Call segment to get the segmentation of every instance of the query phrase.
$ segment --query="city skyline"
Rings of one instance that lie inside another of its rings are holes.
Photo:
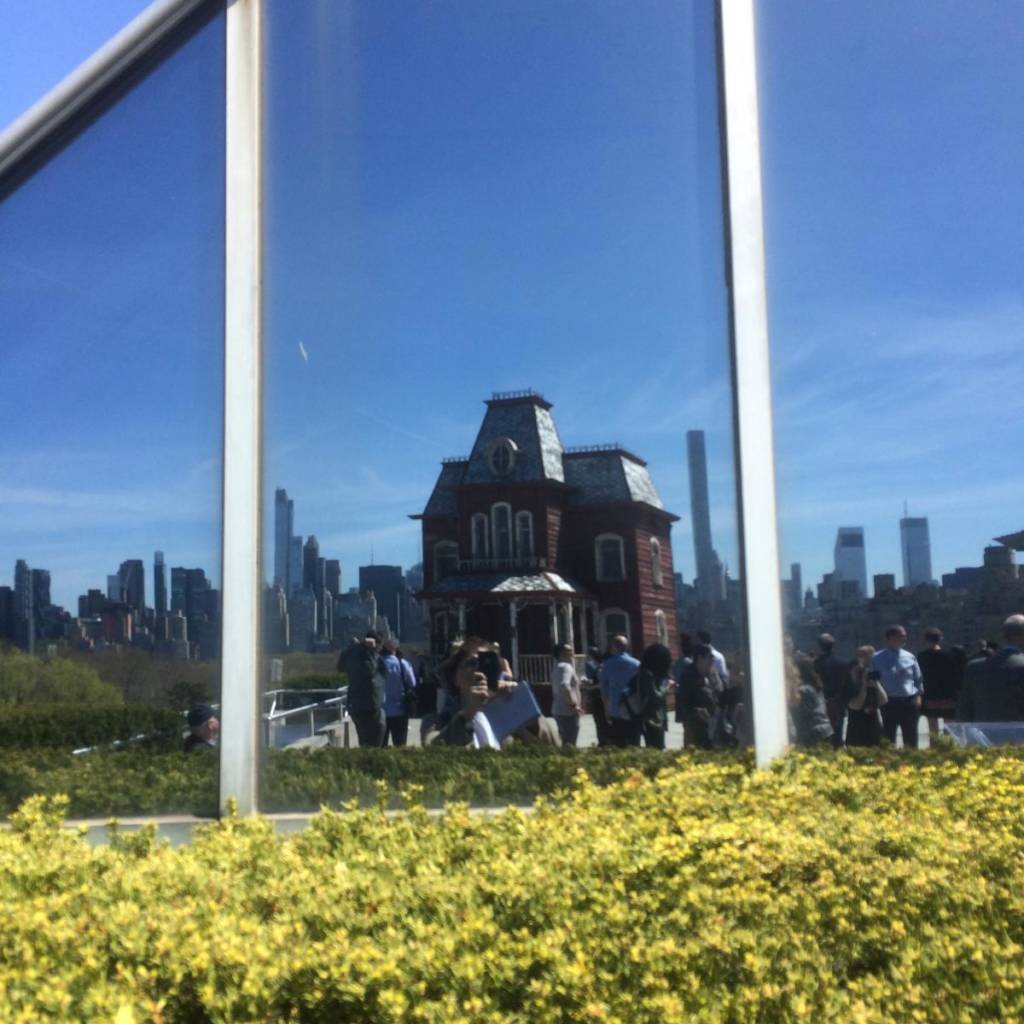
[[[319,539],[347,564],[417,561],[416,531],[402,518],[423,501],[438,455],[459,454],[480,407],[464,397],[464,367],[478,390],[533,385],[558,402],[575,441],[620,440],[647,453],[668,508],[686,514],[685,430],[706,423],[710,508],[717,550],[737,575],[729,370],[721,301],[715,158],[715,108],[704,99],[711,66],[688,68],[697,85],[667,77],[714,33],[664,19],[662,7],[638,4],[627,25],[552,22],[558,40],[585,51],[568,82],[550,59],[512,66],[483,21],[466,20],[467,58],[422,78],[425,45],[452,45],[438,24],[387,26],[405,67],[395,67],[371,33],[326,16],[322,37],[303,16],[273,35],[271,269],[268,279],[268,479],[290,480]],[[834,5],[766,5],[759,12],[767,248],[782,566],[800,561],[806,586],[830,570],[835,529],[849,521],[864,526],[868,576],[901,572],[899,518],[904,498],[929,519],[934,577],[977,562],[984,542],[1019,527],[1018,489],[1004,467],[1022,429],[996,385],[992,368],[1015,364],[1024,322],[1020,282],[1021,159],[1019,30],[1012,6],[993,4],[970,20],[913,1],[882,13],[863,4],[840,12],[849,47],[836,40]],[[47,566],[62,602],[103,580],[127,555],[174,549],[181,564],[219,567],[220,235],[221,82],[210,69],[224,43],[211,28],[4,204],[0,262],[8,359],[0,406],[16,411],[32,396],[31,414],[9,416],[0,466],[0,564]],[[49,54],[16,40],[52,37],[55,60],[79,35],[89,56],[88,2],[42,31],[17,31],[37,5],[8,4],[0,82],[36,74]],[[673,531],[677,567],[693,580],[694,548],[685,521]],[[289,128],[278,121],[307,84],[319,104]],[[524,55],[552,56],[545,39],[523,33]],[[300,54],[318,37],[325,45],[305,79]],[[123,431],[85,429],[115,410]],[[361,55],[359,68],[337,58],[345,45]],[[25,312],[21,296],[45,311],[40,323]],[[98,8],[96,25],[116,19]]]

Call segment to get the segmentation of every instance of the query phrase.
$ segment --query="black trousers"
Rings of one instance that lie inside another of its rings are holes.
[[[914,698],[890,698],[881,709],[884,736],[891,743],[895,744],[897,727],[902,731],[904,747],[917,748],[919,744],[918,727],[921,712]]]
[[[393,747],[403,747],[407,745],[409,716],[388,716],[385,720],[385,731],[382,746],[387,746],[389,736]]]
[[[618,718],[611,718],[610,723],[612,734],[612,745],[619,747],[640,746],[642,734],[642,722]]]
[[[645,723],[642,728],[643,739],[646,747],[665,750],[665,738],[666,732],[664,728],[649,723]]]
[[[361,747],[380,747],[384,745],[386,725],[383,710],[376,712],[350,714],[355,726],[359,745]]]

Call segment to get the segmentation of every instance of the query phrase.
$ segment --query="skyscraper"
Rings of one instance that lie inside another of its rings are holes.
[[[157,616],[165,616],[168,610],[167,597],[167,589],[166,570],[163,551],[156,551],[154,555],[154,605]]]
[[[291,554],[294,525],[294,501],[288,499],[287,491],[281,487],[275,490],[274,557],[274,584],[287,590],[290,578],[289,563]]]
[[[725,584],[723,567],[713,547],[711,529],[705,444],[705,436],[702,430],[687,431],[687,445],[692,525],[697,576],[696,583],[699,597],[705,601],[721,601],[725,599]]]
[[[328,559],[325,564],[326,572],[326,588],[335,597],[339,596],[341,592],[341,570],[340,561],[336,559]]]
[[[924,517],[910,517],[906,516],[900,519],[900,532],[903,572],[903,586],[911,587],[932,582],[932,572],[929,529],[928,519]]]
[[[24,560],[19,559],[16,563],[14,584],[14,631],[16,644],[30,653],[34,652],[35,642],[34,599],[32,571]]]
[[[121,563],[118,573],[120,577],[124,603],[134,610],[141,612],[145,607],[144,562],[140,559],[130,559]]]
[[[381,565],[359,566],[359,590],[364,596],[372,591],[376,597],[378,615],[386,617],[390,628],[396,636],[402,637],[402,608],[405,591],[405,581],[401,566]]]
[[[303,574],[303,544],[301,536],[293,536],[290,540],[288,566],[288,580],[286,590],[289,597],[297,590],[302,588]]]
[[[834,553],[835,574],[837,583],[844,581],[852,581],[857,583],[860,591],[860,596],[865,599],[868,595],[867,574],[864,531],[862,527],[840,527],[837,532]]]

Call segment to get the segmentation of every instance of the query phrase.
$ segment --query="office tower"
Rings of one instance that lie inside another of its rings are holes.
[[[130,559],[121,563],[118,573],[120,579],[124,603],[134,610],[140,612],[145,608],[144,562],[140,559]]]
[[[14,623],[15,643],[29,653],[34,653],[35,639],[34,608],[32,574],[26,562],[20,559],[16,561],[14,585]]]
[[[802,580],[802,568],[800,563],[791,563],[790,574],[791,585],[794,596],[794,605],[798,610],[801,604],[803,591]]]
[[[335,598],[341,594],[341,570],[340,561],[336,559],[327,559],[325,565],[325,572],[326,578],[325,582],[326,588]]]
[[[319,544],[315,535],[310,535],[303,547],[302,570],[302,582],[303,588],[315,587],[317,576],[317,563],[319,559]]]
[[[50,594],[51,576],[49,571],[41,569],[31,569],[32,585],[34,628],[34,635],[37,641],[51,635],[51,629],[55,619],[52,609]]]
[[[900,532],[903,572],[903,586],[910,587],[932,583],[932,570],[928,519],[924,517],[910,517],[906,516],[900,519]]]
[[[853,581],[858,584],[861,598],[866,598],[868,594],[864,531],[862,527],[839,527],[834,548],[834,559],[836,582]]]
[[[108,599],[104,593],[97,589],[89,589],[87,594],[79,597],[78,602],[78,614],[79,618],[92,618],[100,615],[108,603]]]
[[[295,591],[289,599],[290,643],[291,649],[297,651],[309,651],[317,636],[318,626],[317,605],[316,598],[312,588],[306,587]]]
[[[123,603],[123,588],[121,576],[118,574],[107,574],[107,595],[108,601],[115,603]]]
[[[166,570],[163,551],[156,551],[154,555],[154,605],[157,616],[165,616],[168,610]]]
[[[289,499],[285,489],[279,487],[275,492],[274,549],[274,584],[286,589],[290,579],[289,565],[292,547],[292,540],[294,525],[294,501]]]
[[[359,567],[359,590],[364,595],[372,591],[376,599],[377,614],[386,618],[394,634],[400,637],[402,633],[402,608],[405,592],[405,581],[401,566],[373,565]]]
[[[692,525],[697,576],[696,582],[699,598],[705,601],[721,601],[725,599],[725,582],[723,566],[713,547],[711,529],[706,457],[704,431],[687,431],[687,443]]]
[[[8,586],[0,586],[0,641],[14,642],[15,637],[14,626],[14,590]]]
[[[286,589],[288,596],[302,587],[303,571],[303,544],[301,536],[291,538],[290,544],[288,566],[288,581]]]

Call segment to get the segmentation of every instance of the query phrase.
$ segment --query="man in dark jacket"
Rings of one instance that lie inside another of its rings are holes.
[[[842,745],[843,725],[846,713],[846,701],[844,697],[851,667],[833,654],[834,639],[829,633],[822,633],[818,639],[819,655],[814,659],[813,666],[822,683],[822,688],[827,712],[833,731],[832,743],[837,747]]]
[[[977,658],[968,664],[958,704],[958,718],[962,721],[992,722],[999,721],[1024,721],[1024,615],[1016,614],[1007,618],[1003,624],[1003,635],[1005,642],[998,652],[987,658]]]
[[[354,640],[339,656],[338,670],[345,673],[348,682],[347,709],[356,729],[359,745],[363,747],[380,747],[384,744],[386,726],[384,709],[385,683],[378,650],[379,635],[369,630],[362,641]]]

